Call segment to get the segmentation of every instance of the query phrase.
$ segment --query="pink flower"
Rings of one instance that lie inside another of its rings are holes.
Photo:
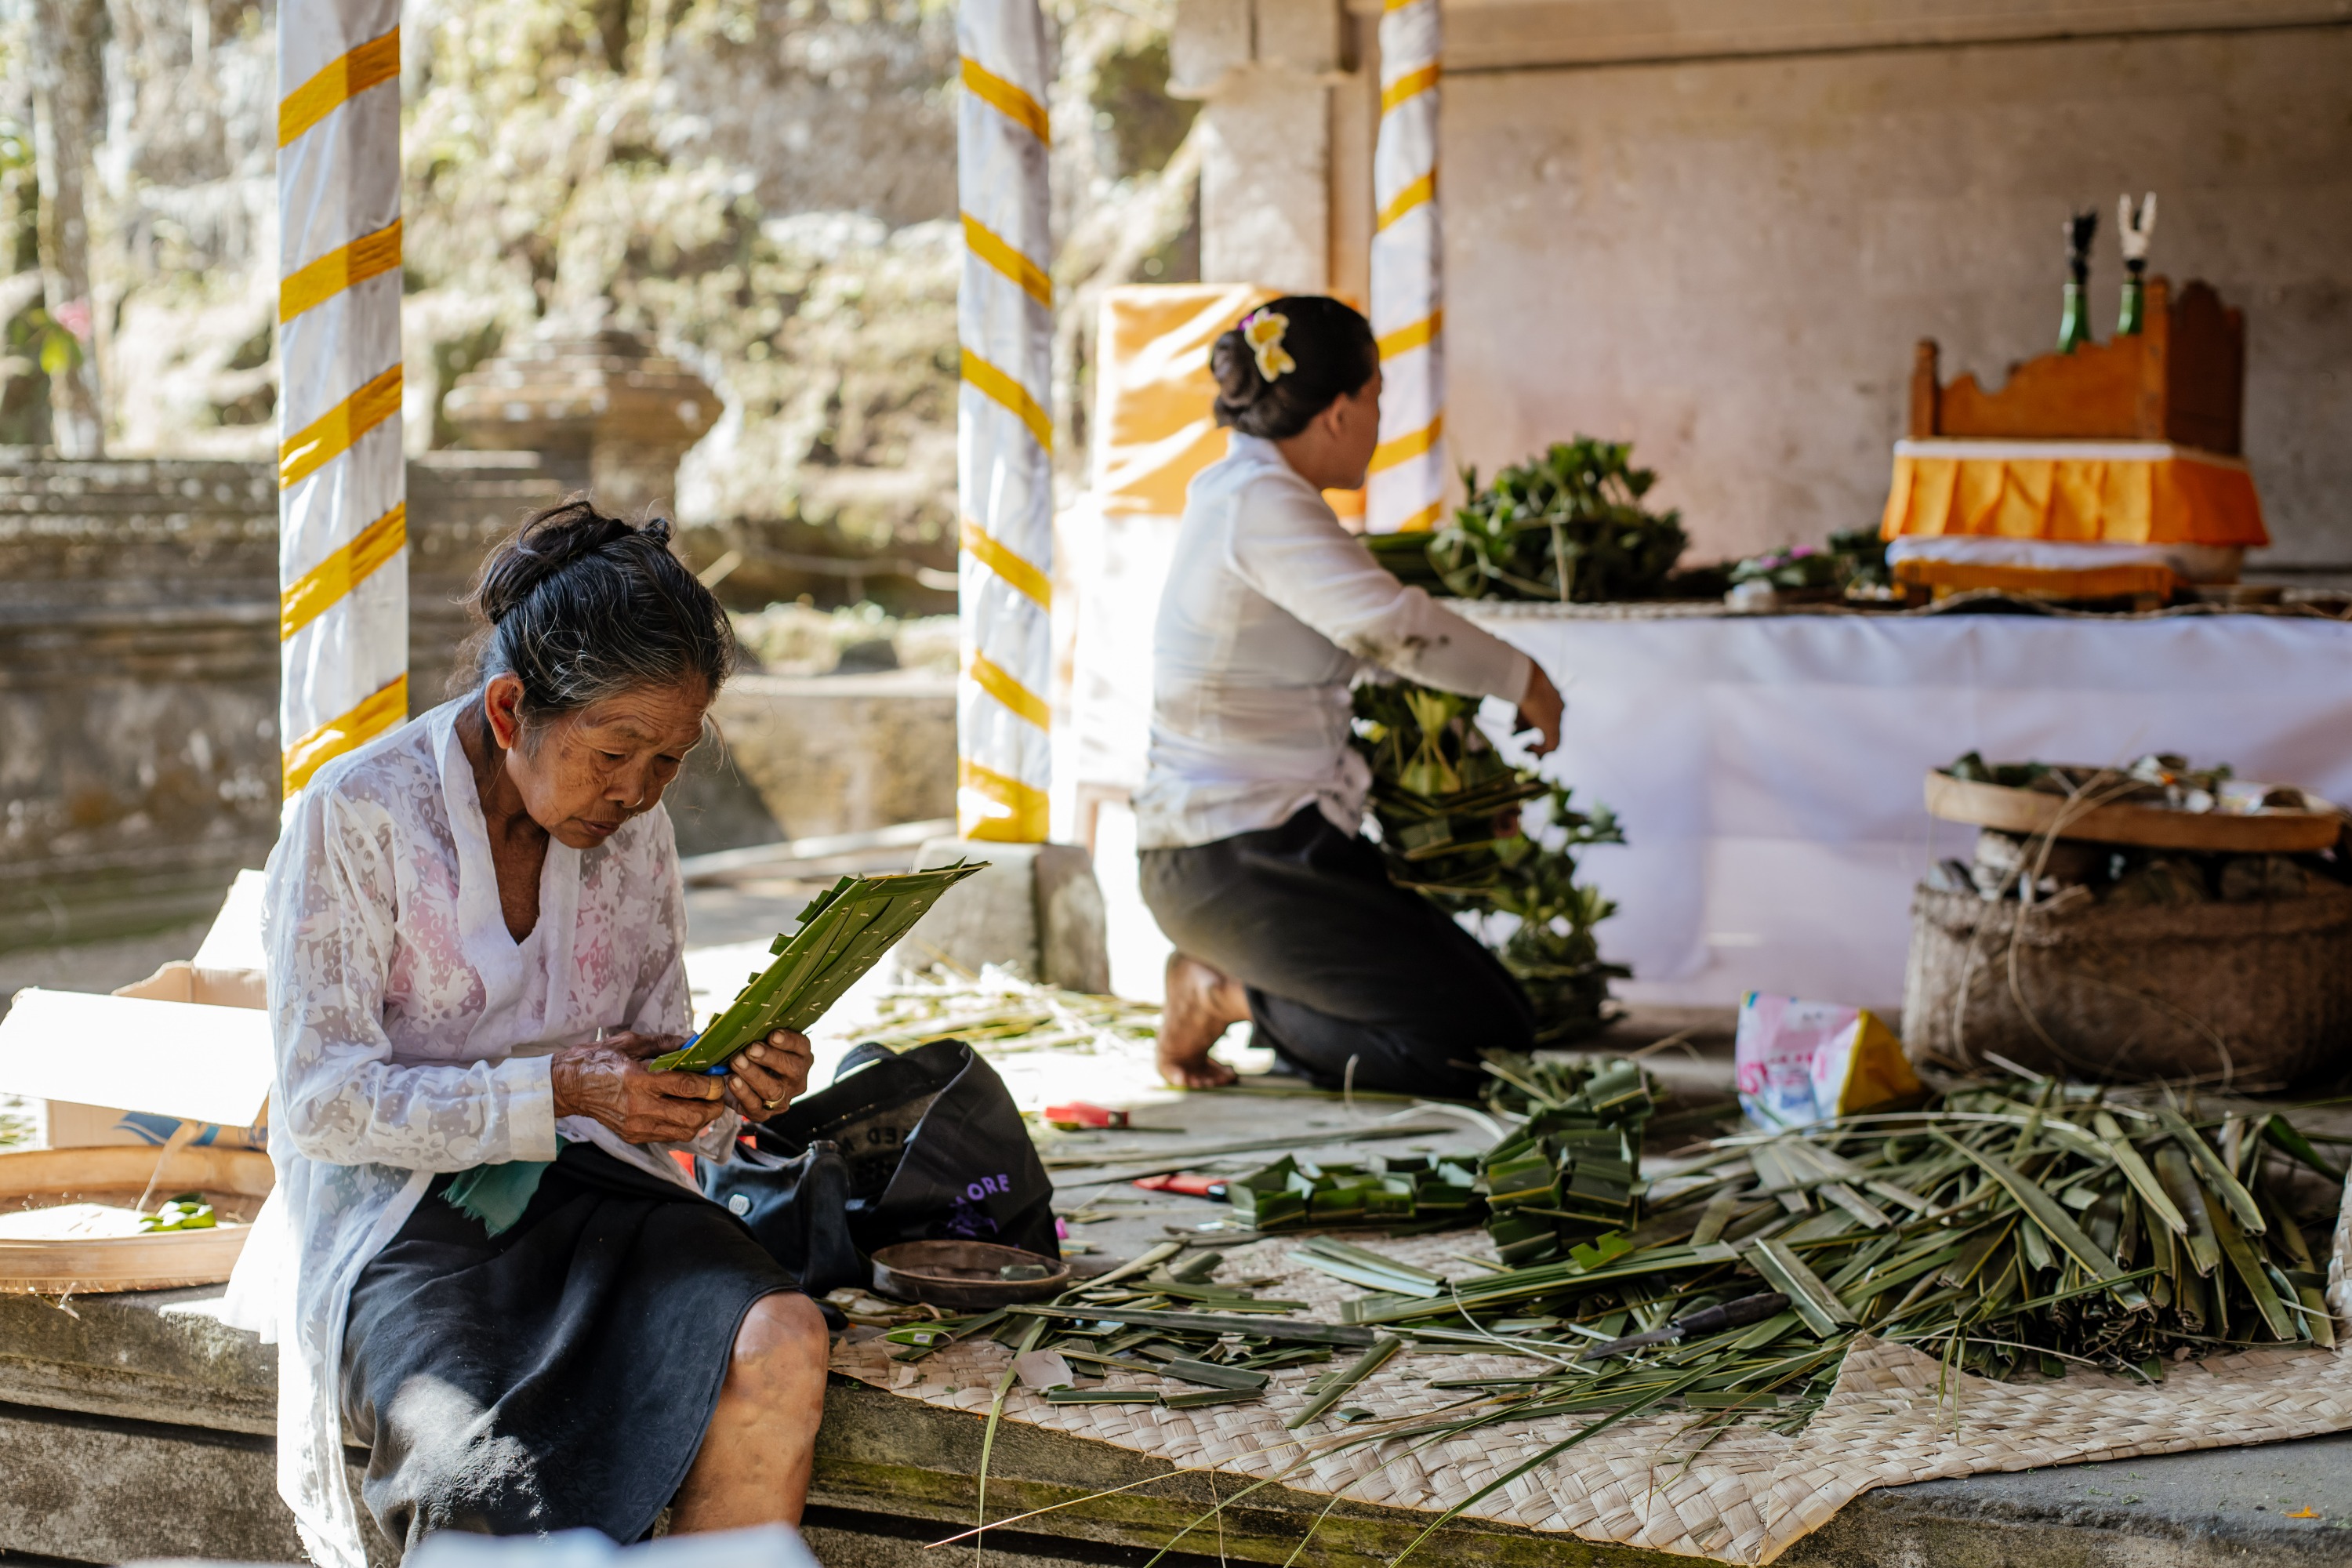
[[[51,313],[52,320],[64,328],[77,339],[86,343],[92,338],[93,314],[89,300],[86,297],[58,305]]]

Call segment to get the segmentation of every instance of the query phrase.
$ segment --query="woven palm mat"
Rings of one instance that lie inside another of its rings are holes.
[[[1768,1563],[1865,1489],[1933,1479],[2280,1440],[2352,1428],[2352,1353],[2283,1347],[2174,1365],[2156,1385],[2079,1371],[2061,1382],[2011,1384],[1945,1372],[1930,1355],[1864,1336],[1849,1352],[1833,1391],[1803,1432],[1785,1436],[1756,1425],[1738,1425],[1702,1447],[1688,1413],[1652,1414],[1604,1430],[1465,1510],[1469,1517],[1735,1563]],[[1563,1417],[1491,1426],[1432,1447],[1398,1439],[1319,1455],[1302,1466],[1300,1437],[1367,1432],[1324,1420],[1294,1436],[1282,1424],[1307,1402],[1302,1388],[1323,1366],[1278,1370],[1263,1401],[1176,1410],[1143,1405],[1055,1405],[1016,1384],[1006,1399],[1003,1416],[1199,1468],[1391,1508],[1443,1512],[1594,1417]],[[833,1370],[925,1403],[984,1415],[1011,1352],[992,1342],[952,1346],[911,1365],[890,1363],[888,1343],[877,1339],[837,1349]],[[1525,1375],[1529,1361],[1503,1355],[1401,1353],[1346,1400],[1380,1418],[1427,1416],[1461,1394],[1427,1388],[1428,1379]],[[1310,1317],[1331,1321],[1353,1287],[1288,1264],[1283,1240],[1232,1249],[1223,1278],[1277,1277],[1262,1294],[1307,1302]],[[1460,1233],[1386,1243],[1378,1250],[1438,1270],[1485,1249],[1483,1235]],[[2329,1298],[2342,1319],[2346,1230],[2339,1225]],[[1113,1372],[1102,1386],[1165,1387],[1161,1380]]]

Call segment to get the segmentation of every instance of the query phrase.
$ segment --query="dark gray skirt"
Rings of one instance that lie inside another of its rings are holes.
[[[441,1198],[450,1178],[439,1176],[394,1238],[364,1268],[352,1290],[342,1353],[341,1405],[348,1425],[371,1449],[362,1500],[389,1539],[412,1549],[425,1534],[451,1529],[509,1536],[590,1526],[624,1543],[644,1537],[692,1465],[723,1384],[736,1332],[754,1301],[795,1284],[731,1214],[585,1143],[570,1143],[547,1171],[521,1219],[498,1237]]]
[[[1255,1035],[1294,1070],[1320,1085],[1475,1100],[1485,1080],[1478,1061],[1483,1051],[1524,1052],[1533,1049],[1534,1010],[1520,984],[1485,947],[1428,899],[1391,880],[1377,846],[1339,829],[1310,805],[1280,826],[1192,847],[1144,850],[1140,856],[1140,892],[1160,927],[1176,947],[1241,982],[1246,988]]]

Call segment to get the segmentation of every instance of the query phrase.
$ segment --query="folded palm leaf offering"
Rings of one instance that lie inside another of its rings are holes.
[[[1318,1163],[1289,1156],[1227,1184],[1228,1202],[1259,1231],[1301,1230],[1332,1225],[1412,1225],[1417,1232],[1483,1218],[1505,1262],[1523,1262],[1550,1256],[1579,1239],[1633,1224],[1643,1128],[1657,1101],[1636,1063],[1618,1058],[1565,1061],[1517,1058],[1488,1060],[1487,1070],[1498,1079],[1489,1102],[1525,1121],[1481,1157],[1375,1156],[1364,1163]]]
[[[1493,884],[1502,867],[1496,846],[1517,832],[1502,822],[1503,812],[1545,793],[1541,781],[1509,765],[1472,720],[1480,699],[1400,681],[1361,683],[1353,691],[1357,747],[1372,772],[1371,801],[1392,878],[1404,886],[1469,892]]]
[[[1491,910],[1513,917],[1507,931],[1488,943],[1528,991],[1538,1013],[1538,1044],[1555,1045],[1595,1033],[1609,1021],[1609,981],[1631,971],[1601,962],[1592,928],[1616,908],[1593,889],[1577,884],[1577,851],[1588,844],[1623,842],[1613,816],[1605,806],[1589,814],[1573,809],[1569,788],[1545,783],[1535,769],[1516,769],[1503,759],[1474,721],[1479,700],[1401,681],[1367,682],[1354,689],[1355,745],[1373,773],[1370,802],[1391,879],[1423,893],[1450,912]],[[1534,803],[1532,817],[1515,809]]]
[[[919,871],[844,878],[802,910],[795,931],[777,938],[771,950],[776,956],[768,968],[753,976],[723,1014],[683,1047],[648,1062],[650,1070],[707,1070],[730,1059],[737,1051],[777,1028],[804,1031],[911,928],[948,889],[989,864],[959,862],[950,867]]]

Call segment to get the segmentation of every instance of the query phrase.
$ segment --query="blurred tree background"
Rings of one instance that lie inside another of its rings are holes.
[[[405,430],[412,453],[456,441],[440,405],[454,379],[548,320],[591,314],[655,334],[722,394],[725,416],[682,467],[675,506],[694,555],[740,549],[750,564],[726,590],[738,604],[761,603],[760,560],[798,554],[953,563],[956,277],[954,12],[933,0],[414,0],[404,14]],[[0,444],[78,456],[68,415],[87,386],[108,455],[270,458],[276,439],[273,310],[276,290],[274,6],[233,0],[0,0]],[[1055,221],[1057,461],[1074,478],[1083,461],[1089,376],[1084,325],[1103,286],[1197,277],[1197,153],[1192,105],[1167,97],[1169,0],[1047,0],[1058,71],[1052,99]],[[952,600],[898,578],[871,584],[902,611],[949,609]],[[834,599],[854,596],[858,576],[835,574]],[[59,222],[78,190],[84,222]]]

